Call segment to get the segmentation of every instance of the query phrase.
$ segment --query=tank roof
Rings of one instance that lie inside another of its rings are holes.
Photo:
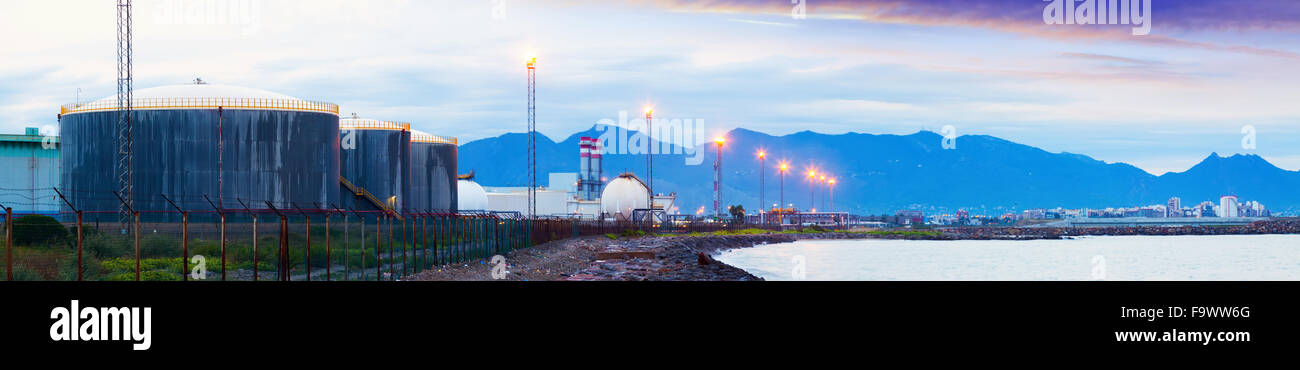
[[[195,83],[154,87],[132,91],[132,109],[215,109],[219,108],[240,109],[293,110],[320,112],[338,114],[337,104],[307,101],[287,95],[254,88],[226,85],[204,83],[200,82]],[[61,114],[70,114],[118,109],[117,95],[113,95],[92,102],[64,105]]]
[[[418,130],[411,129],[411,141],[414,143],[434,143],[445,144],[458,145],[458,140],[453,137],[447,137],[434,135]]]

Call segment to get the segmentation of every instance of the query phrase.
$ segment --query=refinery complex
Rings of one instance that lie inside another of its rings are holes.
[[[324,212],[332,210],[380,211],[393,214],[483,212],[523,215],[528,212],[528,187],[484,187],[474,182],[472,174],[457,174],[457,139],[413,130],[410,123],[363,118],[355,114],[341,117],[336,104],[305,100],[259,89],[212,84],[197,79],[192,83],[141,89],[133,92],[130,178],[122,179],[116,160],[120,149],[115,130],[119,111],[116,97],[65,105],[60,110],[58,135],[32,127],[23,135],[0,135],[0,159],[12,176],[6,176],[0,201],[18,214],[115,213],[125,203],[138,210],[166,210],[176,206],[183,209],[265,210],[275,208]],[[549,184],[536,186],[536,216],[615,221],[629,221],[637,209],[674,210],[675,194],[656,194],[651,205],[646,182],[632,173],[606,174],[601,167],[602,145],[595,138],[583,138],[576,154],[581,158],[577,173],[549,173]],[[67,205],[49,197],[66,197]],[[123,180],[129,187],[118,189]]]

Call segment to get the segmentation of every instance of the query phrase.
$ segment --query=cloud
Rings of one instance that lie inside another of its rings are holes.
[[[1062,57],[1105,62],[1114,62],[1127,64],[1146,65],[1162,64],[1161,62],[1124,57],[1109,55],[1087,53],[1069,52],[1061,53]]]
[[[1132,25],[1099,26],[1095,25],[1048,25],[1043,22],[1043,11],[1047,3],[1039,1],[1007,0],[809,0],[807,10],[808,18],[837,19],[851,19],[875,23],[927,26],[979,28],[1045,38],[1068,40],[1115,40],[1169,46],[1261,55],[1300,60],[1300,54],[1290,51],[1242,45],[1230,45],[1184,40],[1169,35],[1181,32],[1212,31],[1257,31],[1290,32],[1300,31],[1300,1],[1283,0],[1227,1],[1200,0],[1152,1],[1152,35],[1134,36],[1131,32]],[[639,2],[683,12],[701,12],[790,16],[792,6],[781,1],[747,0],[664,0]]]

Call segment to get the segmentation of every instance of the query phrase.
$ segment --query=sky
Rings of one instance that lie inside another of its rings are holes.
[[[991,135],[1056,152],[1079,153],[1109,162],[1127,162],[1154,174],[1185,170],[1211,154],[1257,154],[1289,171],[1300,167],[1300,1],[1153,0],[1148,34],[1135,36],[1134,25],[1047,24],[1043,9],[1056,3],[1038,0],[856,1],[805,0],[802,15],[790,0],[574,1],[476,0],[447,1],[237,0],[135,0],[135,88],[186,83],[199,77],[211,83],[252,87],[340,105],[343,114],[411,122],[416,129],[469,141],[526,130],[526,55],[538,57],[538,131],[557,141],[600,121],[653,106],[657,117],[699,120],[706,131],[719,133],[738,127],[779,135],[808,130],[826,133],[908,134],[952,125],[958,135]],[[115,2],[111,0],[9,0],[0,20],[0,134],[56,124],[60,105],[116,94]],[[1246,126],[1253,127],[1255,147],[1242,145]]]

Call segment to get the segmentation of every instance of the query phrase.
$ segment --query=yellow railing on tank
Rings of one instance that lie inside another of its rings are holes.
[[[218,108],[235,109],[256,109],[301,111],[327,113],[337,115],[339,111],[338,105],[331,103],[318,102],[290,99],[240,98],[140,98],[132,100],[132,109],[144,110],[161,109],[214,109]],[[75,104],[68,104],[61,107],[61,114],[65,115],[79,113],[118,110],[118,102],[110,100]]]
[[[458,139],[453,137],[447,137],[421,133],[413,133],[411,136],[411,142],[426,143],[449,144],[454,145],[458,145]]]
[[[359,119],[349,118],[340,120],[340,130],[395,130],[410,131],[410,123],[389,121],[384,121],[369,119]]]

